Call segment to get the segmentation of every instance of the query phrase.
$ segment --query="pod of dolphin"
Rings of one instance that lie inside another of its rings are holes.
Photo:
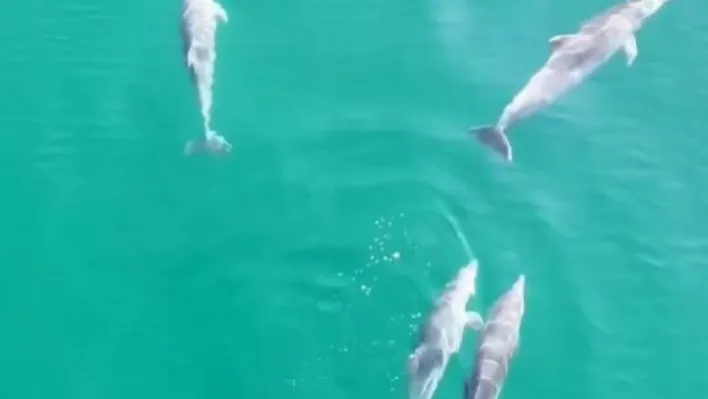
[[[467,310],[467,304],[476,293],[477,262],[473,261],[459,270],[457,276],[447,284],[421,330],[416,350],[410,355],[407,368],[410,376],[409,399],[431,399],[441,381],[450,358],[460,350],[466,330],[471,329],[479,332],[475,364],[464,384],[464,399],[497,399],[508,374],[510,362],[518,350],[521,324],[525,309],[525,277],[522,273],[508,290],[492,305],[485,320],[479,313]],[[628,0],[594,16],[581,25],[577,33],[557,35],[549,39],[550,55],[547,61],[529,80],[504,109],[495,125],[470,128],[480,142],[488,146],[508,161],[513,161],[513,152],[507,134],[510,126],[546,107],[573,88],[579,85],[620,50],[625,53],[628,67],[633,64],[638,54],[636,34],[648,19],[670,0]],[[183,14],[182,25],[184,60],[198,93],[204,125],[204,139],[189,141],[184,149],[188,153],[200,152],[219,153],[231,151],[231,144],[211,128],[212,87],[215,61],[215,35],[218,22],[228,22],[228,16],[223,7],[214,0],[183,0]]]
[[[520,275],[510,288],[493,304],[485,321],[479,313],[467,311],[467,304],[476,292],[477,261],[460,269],[455,279],[447,284],[421,330],[417,347],[408,359],[408,371],[410,375],[409,399],[430,399],[434,394],[451,356],[459,352],[466,329],[480,331],[475,363],[464,385],[464,399],[498,399],[509,371],[509,363],[518,351],[521,324],[525,309],[525,275]],[[470,128],[480,142],[490,147],[508,161],[512,161],[512,147],[507,137],[507,129],[513,124],[548,106],[571,89],[577,86],[621,49],[625,53],[628,67],[633,64],[638,54],[635,35],[647,20],[670,0],[628,0],[594,16],[580,27],[577,33],[556,35],[549,40],[551,52],[549,59],[505,107],[496,125]]]

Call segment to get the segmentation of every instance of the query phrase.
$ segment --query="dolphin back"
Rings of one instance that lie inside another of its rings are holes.
[[[436,345],[424,344],[418,348],[410,359],[409,368],[411,381],[409,387],[409,399],[431,399],[437,387],[443,376],[446,365],[446,355],[443,349]]]
[[[606,24],[607,24],[608,20],[630,6],[630,2],[624,2],[615,5],[608,9],[595,15],[584,23],[583,23],[579,29],[579,33],[593,34],[598,32],[603,29]]]
[[[497,399],[501,391],[502,387],[508,373],[508,358],[502,354],[496,356],[485,351],[480,351],[474,370],[470,377],[465,381],[464,394],[464,399]]]
[[[499,395],[508,373],[509,364],[517,352],[519,341],[519,332],[524,310],[525,277],[521,275],[511,287],[494,304],[478,342],[477,358],[475,364],[474,369],[465,383],[465,399],[496,399]]]
[[[411,371],[418,376],[430,374],[432,370],[442,367],[444,364],[444,350],[438,346],[424,344],[418,348],[416,350],[413,356],[411,366]]]

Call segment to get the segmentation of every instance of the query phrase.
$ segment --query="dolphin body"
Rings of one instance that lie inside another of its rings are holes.
[[[558,35],[551,38],[549,42],[552,53],[544,66],[534,75],[505,108],[496,125],[472,128],[470,133],[475,133],[479,141],[487,145],[500,154],[508,161],[512,161],[512,147],[506,135],[507,128],[519,120],[529,116],[552,103],[563,94],[583,82],[588,76],[620,50],[626,53],[628,67],[632,65],[638,53],[635,34],[643,25],[646,20],[670,0],[631,0],[615,6],[597,15],[582,25],[577,33]]]
[[[464,399],[497,399],[507,375],[510,361],[515,355],[518,349],[519,343],[520,328],[525,308],[525,275],[520,275],[510,289],[499,298],[493,306],[482,329],[478,342],[477,356],[474,369],[465,382]]]
[[[468,302],[476,293],[477,262],[473,261],[459,270],[454,280],[450,281],[445,287],[433,310],[427,320],[420,334],[417,347],[408,360],[408,371],[410,375],[409,394],[409,399],[431,399],[443,375],[448,362],[451,356],[459,351],[463,339],[464,333],[467,328],[478,330],[484,324],[481,316],[476,312],[467,311],[466,307]]]
[[[213,0],[183,0],[183,11],[181,29],[184,61],[189,71],[192,82],[197,88],[204,125],[205,135],[204,140],[190,140],[184,148],[187,154],[199,151],[206,151],[214,153],[230,151],[232,147],[223,136],[218,135],[211,127],[212,88],[216,57],[215,44],[216,31],[218,22],[228,23],[228,14],[220,4]]]

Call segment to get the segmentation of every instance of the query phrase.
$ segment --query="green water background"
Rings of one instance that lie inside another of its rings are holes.
[[[518,126],[512,135],[516,163],[507,166],[465,134],[468,126],[494,122],[503,106],[549,55],[548,38],[575,30],[583,20],[614,3],[607,0],[585,1],[374,0],[222,1],[231,20],[219,29],[213,123],[236,147],[228,158],[184,157],[182,145],[202,132],[196,97],[181,60],[178,30],[180,1],[27,1],[6,3],[0,16],[2,96],[0,168],[3,196],[0,222],[0,399],[248,398],[405,398],[405,360],[413,345],[412,335],[443,285],[472,255],[481,262],[475,308],[485,309],[522,273],[527,275],[527,308],[518,357],[514,361],[502,398],[627,399],[702,398],[706,391],[708,272],[705,106],[708,95],[706,2],[683,0],[671,2],[638,35],[639,57],[631,69],[620,55],[553,107]],[[474,357],[475,334],[470,334],[449,368],[435,398],[458,398]]]

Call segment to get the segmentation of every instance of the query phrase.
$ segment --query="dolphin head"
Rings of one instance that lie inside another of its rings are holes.
[[[443,375],[446,364],[445,354],[441,347],[425,344],[421,346],[410,356],[408,366],[410,376],[409,389],[409,399],[431,399]]]
[[[525,283],[526,279],[524,274],[521,274],[513,284],[509,290],[507,296],[511,299],[515,301],[519,301],[523,302],[525,294]]]
[[[478,263],[475,259],[468,264],[459,270],[455,282],[459,293],[464,295],[468,297],[476,293],[476,282],[478,267]]]
[[[505,308],[517,308],[522,314],[525,306],[525,282],[526,280],[525,275],[521,274],[514,283],[505,296]]]
[[[517,291],[523,296],[525,289],[525,275],[521,274],[517,279],[513,285],[511,289]]]
[[[635,0],[630,3],[635,10],[639,15],[637,16],[641,19],[644,19],[652,15],[658,11],[663,5],[671,1],[672,0]]]
[[[518,324],[521,320],[525,311],[525,275],[521,274],[509,289],[501,296],[496,300],[490,311],[489,319],[505,320],[506,323],[511,326]]]

